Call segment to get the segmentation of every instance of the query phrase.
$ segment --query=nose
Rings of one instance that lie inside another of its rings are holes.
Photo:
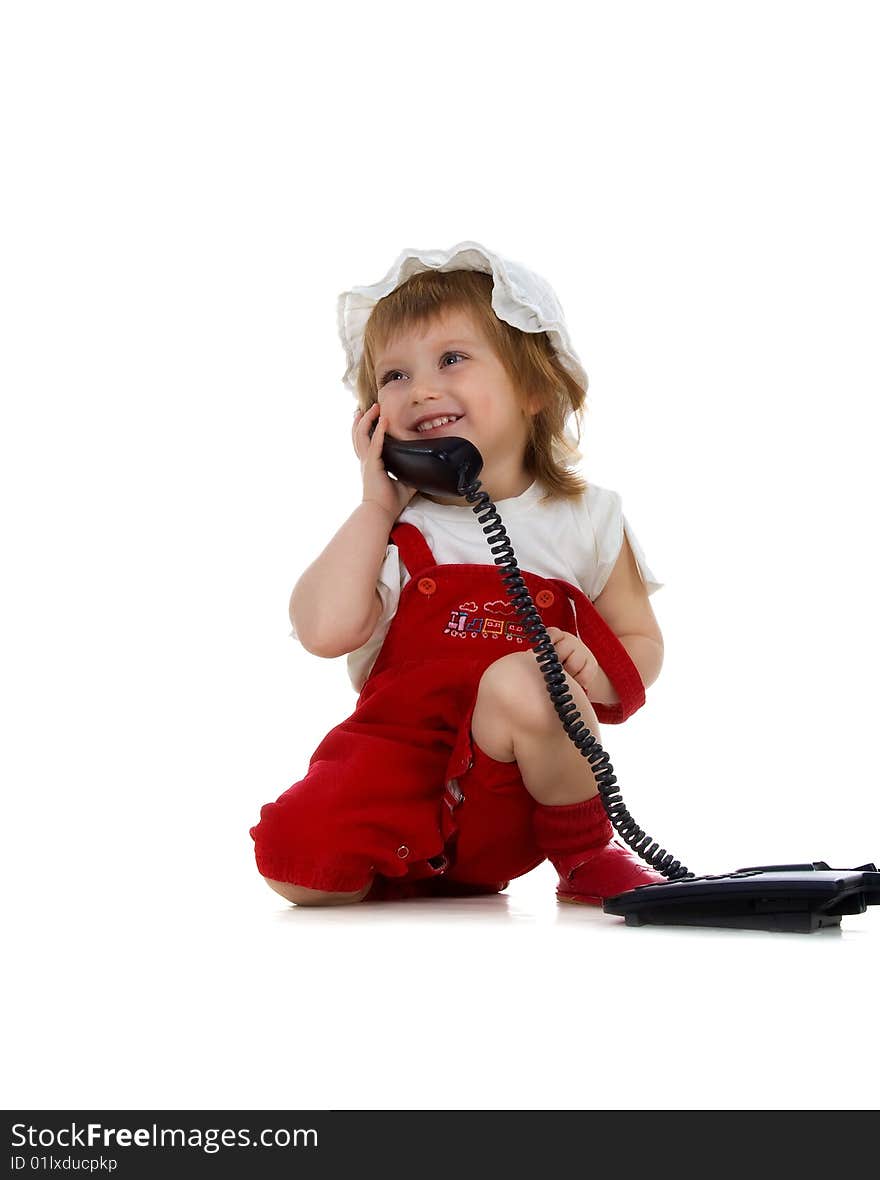
[[[423,413],[427,413],[431,411],[432,403],[437,401],[437,395],[426,391],[424,394],[412,397],[410,404],[409,411],[412,416],[417,416]]]
[[[410,390],[411,404],[414,406],[420,405],[425,401],[437,400],[440,395],[440,392],[432,388],[428,380],[424,378],[413,379]]]

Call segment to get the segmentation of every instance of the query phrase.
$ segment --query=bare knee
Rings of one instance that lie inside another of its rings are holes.
[[[541,670],[532,651],[512,653],[493,662],[482,675],[478,689],[477,708],[494,709],[506,717],[508,725],[518,726],[533,723],[543,716],[555,714]]]
[[[282,882],[264,878],[269,887],[289,901],[297,905],[309,906],[332,905],[360,902],[365,897],[371,887],[372,881],[367,884],[363,889],[353,892],[330,892],[310,889],[287,882]]]
[[[507,761],[513,758],[513,735],[525,729],[533,733],[553,732],[563,727],[549,693],[543,673],[532,650],[525,652],[516,652],[501,658],[488,667],[481,678],[473,717],[472,730],[476,742],[484,749],[477,732],[481,725],[484,733],[504,733],[510,745],[511,757]],[[601,741],[594,709],[582,689],[565,673],[568,688],[581,715],[581,722]]]
[[[525,725],[534,723],[535,715],[552,707],[543,685],[543,679],[533,653],[528,651],[512,653],[493,662],[481,676],[471,722],[471,734],[478,747],[494,760],[505,763],[515,762],[514,735]],[[540,699],[541,692],[547,700]]]

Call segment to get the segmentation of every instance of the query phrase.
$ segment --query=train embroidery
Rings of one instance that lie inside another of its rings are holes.
[[[475,638],[503,639],[520,644],[526,643],[526,633],[524,627],[516,621],[516,611],[511,603],[500,600],[483,604],[481,613],[476,602],[466,602],[451,610],[449,619],[444,630],[444,635],[462,639]],[[487,611],[495,615],[502,614],[513,615],[513,618],[500,618],[488,617]]]

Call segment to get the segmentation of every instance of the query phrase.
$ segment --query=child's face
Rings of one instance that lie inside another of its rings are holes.
[[[381,411],[387,422],[386,433],[398,439],[430,438],[446,435],[468,438],[481,451],[486,471],[501,464],[508,470],[512,460],[522,461],[527,435],[526,414],[505,369],[496,353],[466,312],[450,310],[419,332],[409,331],[388,342],[378,355],[375,374]],[[458,415],[458,420],[424,432],[417,429],[418,422],[448,415]]]

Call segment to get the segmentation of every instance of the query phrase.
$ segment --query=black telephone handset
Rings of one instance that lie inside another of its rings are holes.
[[[604,900],[604,912],[624,916],[628,925],[657,924],[688,925],[810,932],[823,926],[839,925],[841,915],[864,912],[867,905],[880,903],[880,874],[873,863],[852,870],[831,870],[825,862],[797,865],[762,866],[698,878],[639,827],[623,801],[608,755],[575,711],[557,655],[525,583],[497,508],[477,481],[484,462],[478,449],[465,438],[450,436],[401,441],[386,434],[381,455],[387,471],[401,481],[428,494],[466,497],[483,527],[505,590],[519,613],[528,641],[536,656],[550,696],[568,736],[591,765],[605,809],[614,828],[642,859],[667,878],[668,884],[644,885]]]
[[[476,480],[483,466],[483,459],[478,450],[470,441],[460,437],[442,437],[420,440],[399,440],[386,434],[383,444],[382,459],[387,471],[403,482],[428,494],[462,496],[466,486]]]

